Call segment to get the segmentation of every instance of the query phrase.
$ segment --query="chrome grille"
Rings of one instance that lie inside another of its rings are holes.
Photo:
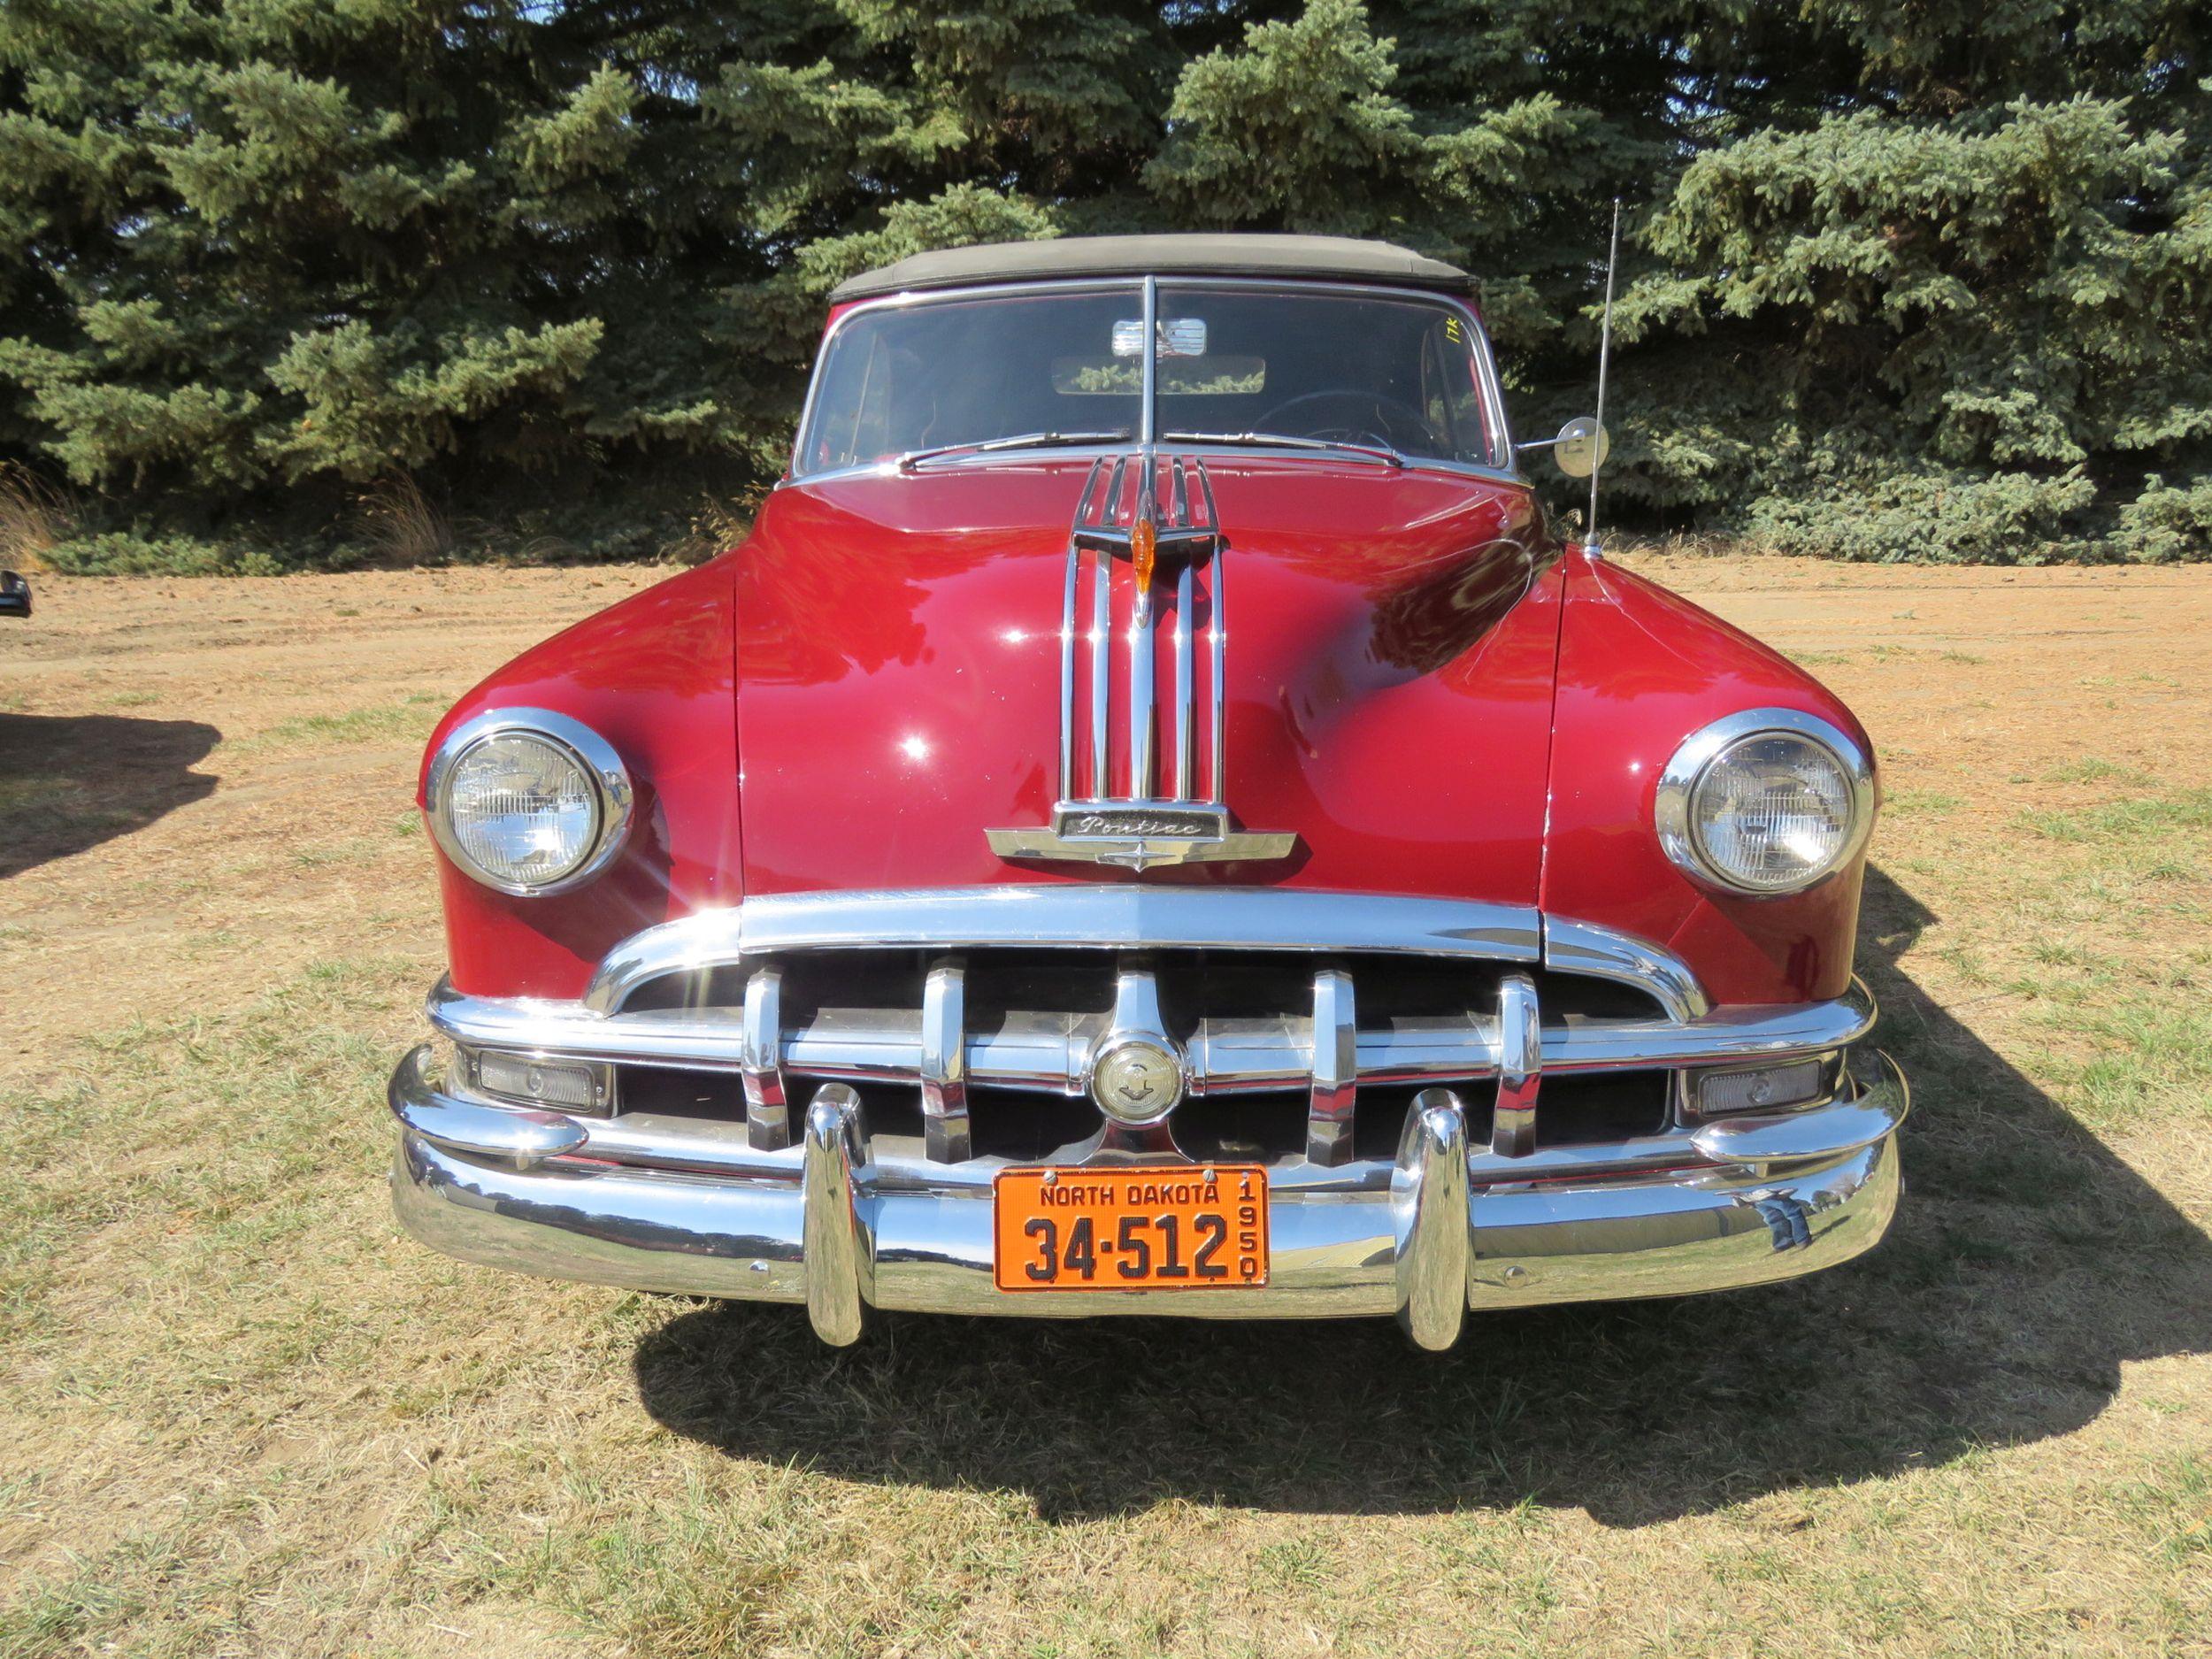
[[[1184,1092],[1166,1130],[1187,1156],[1258,1133],[1278,1164],[1351,1178],[1390,1164],[1388,1146],[1416,1090],[1450,1087],[1491,1163],[1507,1169],[1548,1146],[1624,1156],[1664,1156],[1677,1129],[1652,1138],[1679,1072],[1837,1054],[1867,1034],[1875,1010],[1860,986],[1831,1002],[1713,1008],[1687,967],[1663,949],[1594,925],[1486,902],[1216,885],[1064,884],[757,896],[645,930],[608,952],[580,1002],[485,998],[440,987],[429,1002],[432,1020],[466,1052],[496,1049],[616,1066],[619,1110],[592,1134],[617,1159],[726,1161],[733,1136],[764,1168],[789,1156],[801,1104],[830,1083],[858,1089],[872,1141],[893,1157],[972,1174],[1099,1116],[1085,1088],[1101,1047],[1141,1036],[1171,1051]],[[895,1147],[875,1125],[905,1124]]]
[[[1117,983],[1133,973],[1151,978],[1165,1036],[1185,1057],[1188,1102],[1261,1095],[1295,1106],[1298,1143],[1310,1163],[1336,1165],[1350,1158],[1362,1099],[1398,1117],[1417,1087],[1500,1080],[1513,1098],[1498,1122],[1513,1151],[1532,1148],[1543,1019],[1562,1033],[1594,1025],[1647,1025],[1664,1018],[1654,1000],[1624,985],[1500,963],[1350,953],[1314,957],[1287,951],[998,949],[940,951],[858,949],[798,951],[700,974],[672,975],[637,988],[626,1005],[626,1020],[713,1023],[736,1016],[744,1033],[740,1060],[750,1143],[762,1148],[787,1144],[795,1078],[907,1088],[918,1102],[931,1160],[964,1162],[973,1148],[970,1108],[977,1091],[990,1091],[995,1108],[1014,1094],[1081,1097],[1092,1056],[1114,1026]]]

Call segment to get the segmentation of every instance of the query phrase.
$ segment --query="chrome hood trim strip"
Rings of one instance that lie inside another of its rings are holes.
[[[989,828],[986,841],[1002,859],[1117,864],[1138,871],[1201,862],[1269,862],[1290,856],[1299,847],[1295,833],[1239,831],[1226,803],[1225,542],[1210,479],[1197,457],[1161,457],[1148,440],[1134,457],[1094,461],[1081,487],[1069,537],[1063,588],[1057,791],[1048,826]],[[1210,638],[1209,795],[1198,795],[1197,569],[1206,565],[1203,623]],[[1160,720],[1159,606],[1171,603],[1171,710],[1172,765],[1164,761]],[[1123,657],[1126,764],[1118,793],[1109,770],[1116,655]],[[1112,639],[1116,571],[1128,565],[1129,626],[1121,653]],[[1076,690],[1079,665],[1088,680],[1088,772],[1079,781],[1075,772],[1082,715]],[[1172,577],[1156,603],[1153,592],[1163,565]],[[1088,627],[1081,621],[1085,580],[1090,595]]]

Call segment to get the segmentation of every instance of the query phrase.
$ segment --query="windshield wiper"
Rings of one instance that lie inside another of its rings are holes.
[[[1371,457],[1398,469],[1408,464],[1404,454],[1386,443],[1368,444],[1261,432],[1214,433],[1174,431],[1160,434],[1163,442],[1268,447],[1348,452]]]
[[[1018,449],[1077,446],[1087,444],[1125,442],[1132,434],[1127,427],[1110,431],[1066,433],[1042,431],[994,439],[943,445],[909,452],[899,457],[898,465],[902,470],[910,470],[926,460],[956,454],[977,454]]]

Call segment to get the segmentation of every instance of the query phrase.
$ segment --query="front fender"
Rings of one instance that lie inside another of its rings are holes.
[[[1863,856],[1803,894],[1782,897],[1739,896],[1692,880],[1664,856],[1653,825],[1659,774],[1682,740],[1709,721],[1746,708],[1796,709],[1827,720],[1872,752],[1856,719],[1834,695],[1769,647],[1653,582],[1575,551],[1567,557],[1541,902],[1547,912],[1611,926],[1672,949],[1690,964],[1715,1002],[1774,1002],[1835,998],[1847,987],[1855,939]]]
[[[611,947],[641,929],[697,910],[736,903],[741,871],[733,657],[733,560],[727,556],[635,595],[525,652],[468,692],[438,725],[423,764],[457,724],[488,710],[528,706],[569,715],[603,736],[624,759],[636,793],[628,834],[607,869],[572,891],[541,898],[502,895],[466,877],[435,846],[453,984],[472,995],[573,997],[580,995],[598,960]]]

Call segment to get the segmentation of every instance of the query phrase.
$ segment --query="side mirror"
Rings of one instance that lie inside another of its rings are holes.
[[[1552,444],[1555,461],[1563,473],[1575,478],[1589,478],[1609,455],[1609,433],[1593,417],[1576,417],[1564,423]]]

